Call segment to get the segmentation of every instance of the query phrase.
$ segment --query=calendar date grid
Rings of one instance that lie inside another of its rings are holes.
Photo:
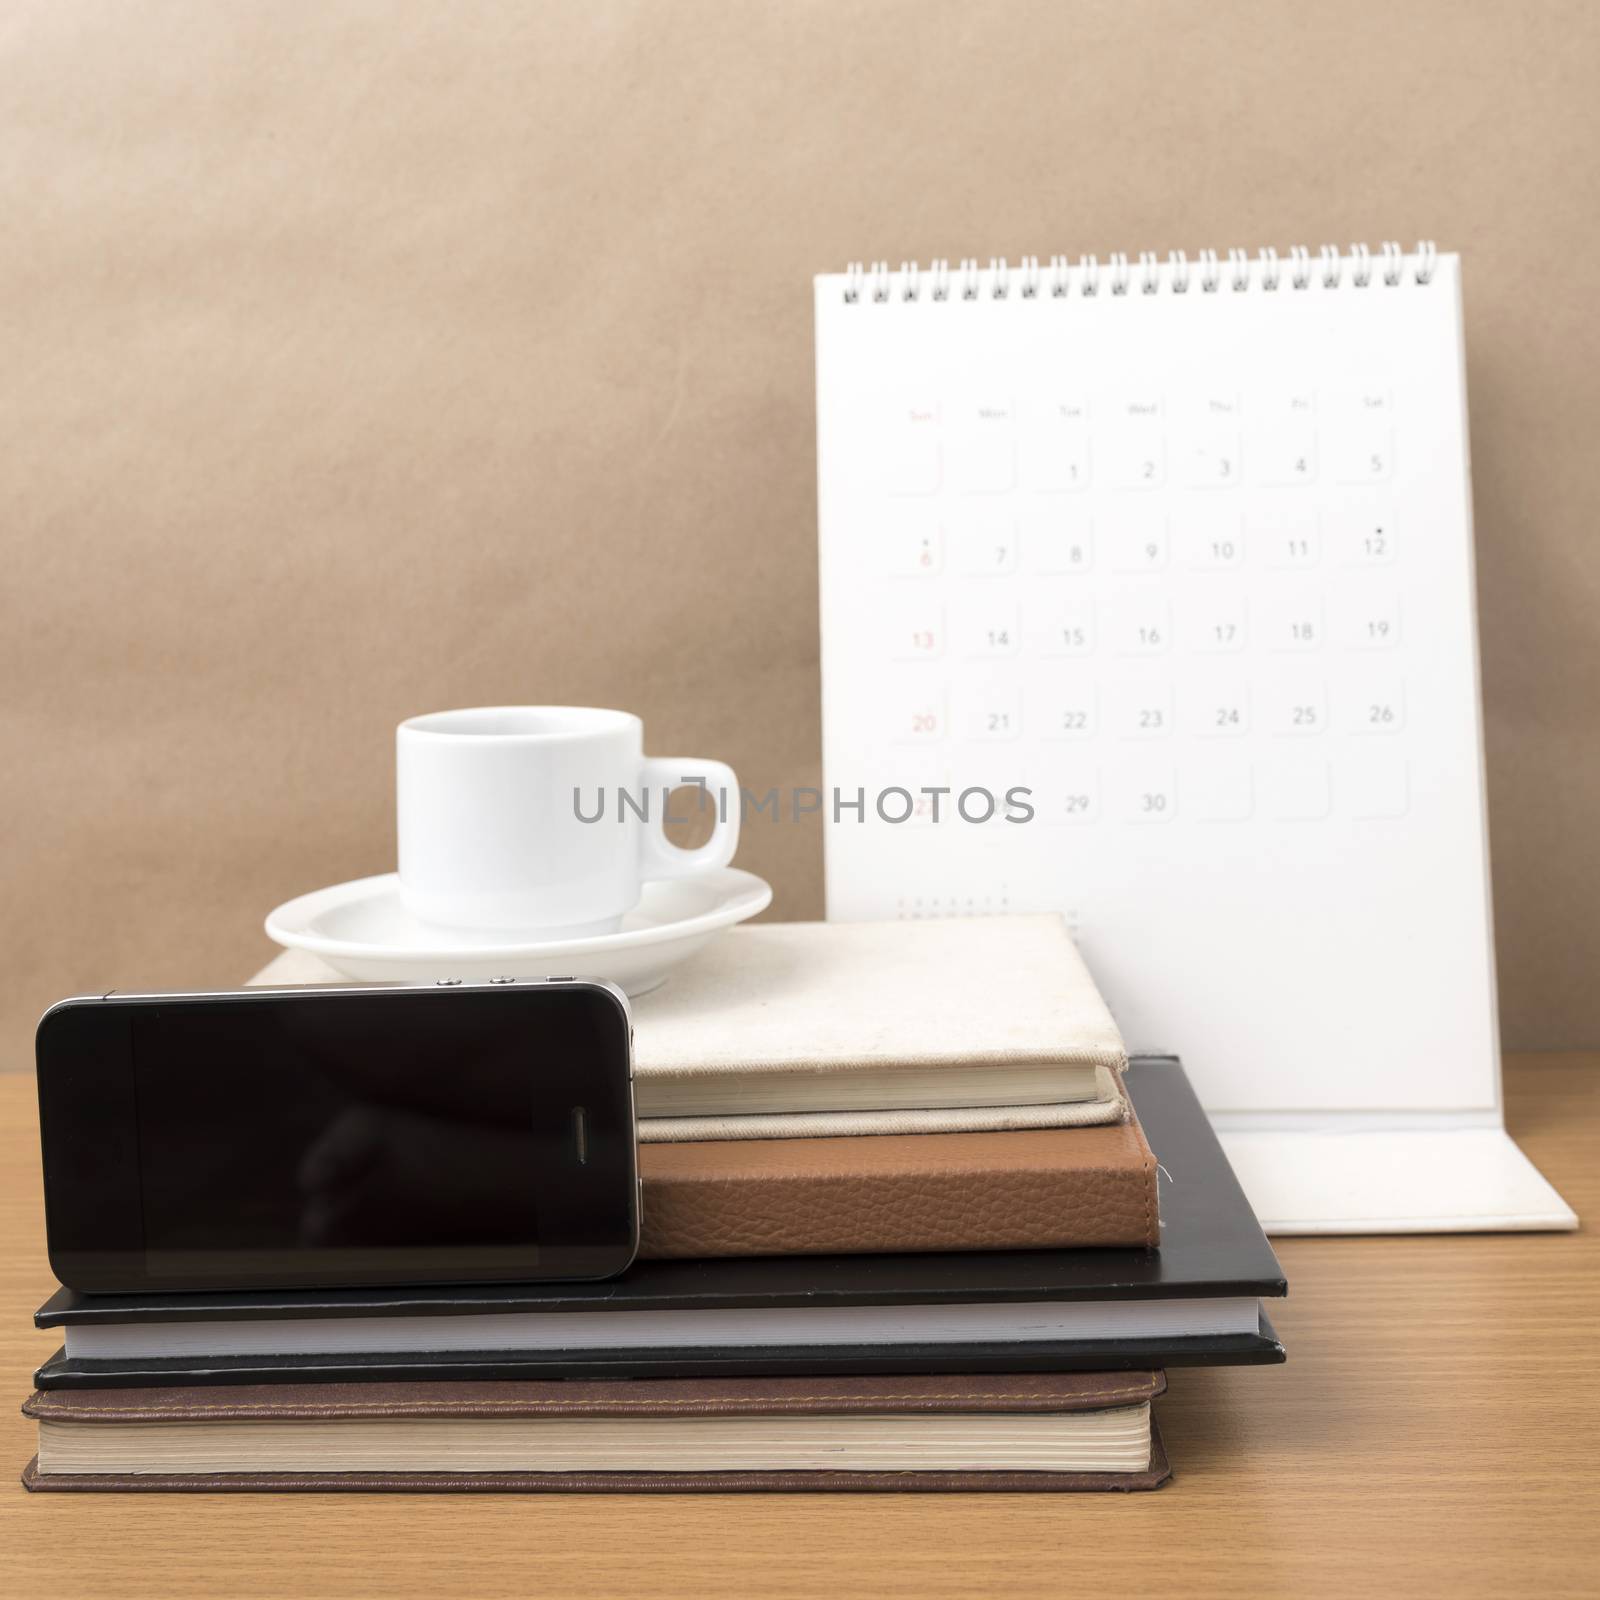
[[[895,410],[886,473],[860,530],[871,553],[880,654],[901,684],[879,725],[894,745],[943,749],[959,766],[961,753],[1012,744],[1041,754],[1047,822],[1096,821],[1109,809],[1124,820],[1310,818],[1345,809],[1361,817],[1401,816],[1409,805],[1402,754],[1345,756],[1346,745],[1404,734],[1408,715],[1397,529],[1387,488],[1394,470],[1394,395],[1381,383],[1324,394],[1290,391],[1254,405],[1259,424],[1246,434],[1249,407],[1227,389],[1171,404],[1161,395],[1017,407],[991,395],[950,407],[914,400]],[[1247,747],[1244,760],[1212,756],[1232,743]],[[1103,437],[1090,426],[1096,414],[1109,419]]]

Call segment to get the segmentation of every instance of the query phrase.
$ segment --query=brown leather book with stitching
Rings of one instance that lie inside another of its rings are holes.
[[[1156,1163],[1137,1121],[1096,1126],[996,1132],[644,1144],[639,1151],[644,1191],[641,1255],[648,1258],[962,1251],[1095,1246],[1156,1246],[1159,1241]]]
[[[1166,1385],[1159,1371],[1098,1374],[285,1385],[37,1392],[22,1408],[38,1425],[38,1454],[22,1477],[29,1489],[77,1491],[694,1491],[1057,1491],[1154,1489],[1169,1475],[1150,1407]]]

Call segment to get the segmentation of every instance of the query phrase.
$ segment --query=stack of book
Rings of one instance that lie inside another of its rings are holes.
[[[773,924],[735,930],[657,993],[636,1001],[636,1070],[644,1193],[642,1258],[621,1278],[601,1283],[147,1296],[54,1295],[35,1320],[64,1330],[65,1346],[35,1375],[39,1454],[25,1481],[49,1489],[1134,1489],[1158,1486],[1168,1471],[1151,1410],[1170,1366],[1278,1362],[1283,1354],[1260,1302],[1287,1292],[1281,1271],[1176,1059],[1126,1060],[1119,1034],[1059,918],[1048,916],[851,925]]]

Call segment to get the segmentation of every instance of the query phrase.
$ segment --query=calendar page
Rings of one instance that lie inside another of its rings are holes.
[[[1242,256],[860,269],[816,280],[821,591],[829,917],[851,919],[1060,909],[1067,916],[1132,1048],[1181,1052],[1211,1110],[1237,1114],[1396,1113],[1497,1113],[1498,1063],[1484,802],[1458,259],[1386,246],[1375,252]]]

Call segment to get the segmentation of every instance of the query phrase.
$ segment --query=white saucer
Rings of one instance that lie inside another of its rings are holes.
[[[576,976],[610,980],[631,996],[649,992],[721,930],[760,913],[771,902],[772,887],[756,875],[731,867],[690,878],[645,883],[641,901],[615,934],[534,943],[433,927],[416,920],[401,906],[397,874],[375,876],[316,891],[283,904],[266,917],[266,934],[285,948],[310,952],[343,976],[368,981],[429,981],[445,978]]]

